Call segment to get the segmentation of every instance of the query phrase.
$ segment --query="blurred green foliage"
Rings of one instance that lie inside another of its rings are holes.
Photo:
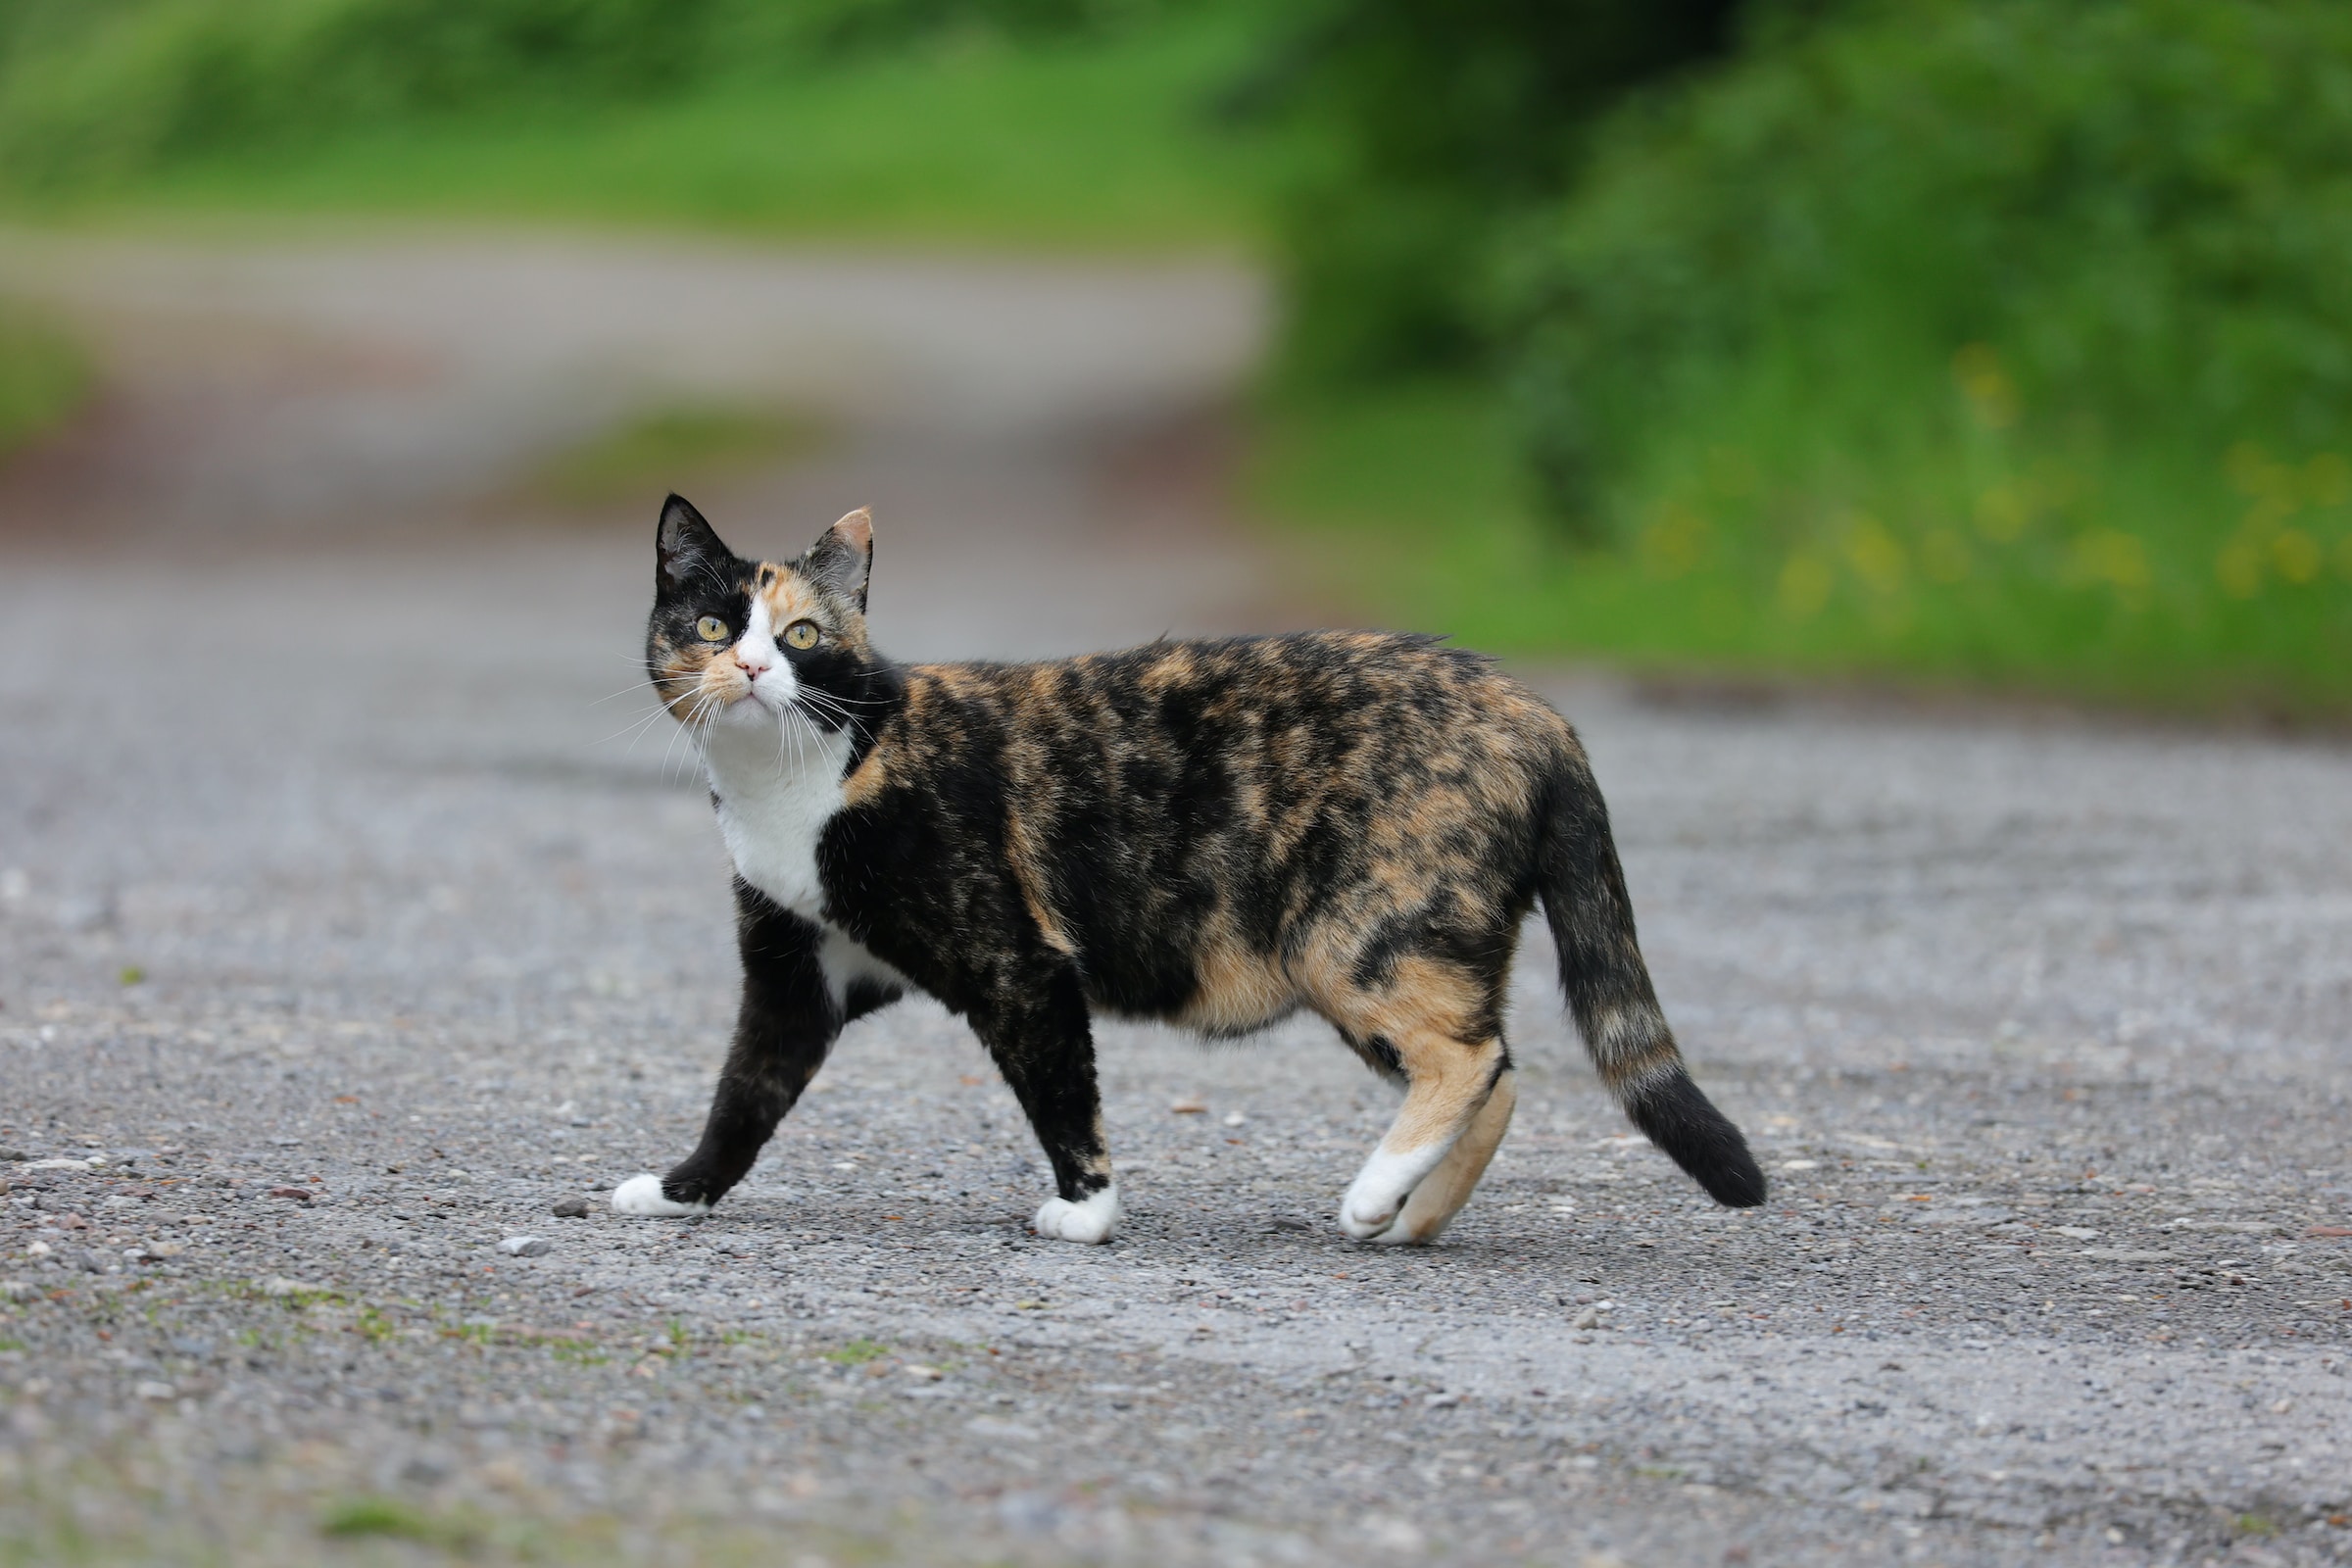
[[[1363,374],[1410,374],[1476,362],[1491,336],[1493,261],[1511,230],[1572,180],[1589,125],[1629,91],[1722,53],[1739,0],[1319,0],[1281,26],[1257,70],[1228,94],[1234,108],[1276,111],[1308,124],[1316,152],[1283,195],[1279,233],[1291,306],[1284,366],[1291,372],[1337,383]]]
[[[546,460],[524,487],[530,498],[571,508],[626,507],[633,516],[646,496],[666,489],[692,489],[695,493],[811,451],[824,441],[824,425],[811,416],[769,408],[704,405],[657,410]]]
[[[1762,40],[1699,83],[1630,107],[1601,129],[1582,176],[1518,259],[1522,308],[1510,335],[1524,431],[1544,506],[1581,540],[1620,546],[1669,575],[1741,580],[1786,619],[1846,621],[1857,662],[1907,656],[2012,674],[2040,665],[2207,672],[2224,685],[2303,690],[2329,668],[2352,671],[2352,9],[2324,0],[1907,0],[1847,6],[1833,23]]]
[[[111,189],[144,202],[602,218],[905,237],[1158,244],[1268,234],[1290,289],[1287,348],[1252,482],[1270,513],[1352,531],[1347,565],[1387,613],[1504,647],[1818,670],[1899,670],[2181,701],[2341,706],[2352,697],[2352,10],[2333,0],[18,0],[0,8],[0,189],[70,203]]]
[[[0,301],[0,458],[61,421],[87,394],[92,383],[87,360],[69,335],[22,309]]]
[[[1380,498],[1410,491],[1364,430],[1417,406],[1431,471],[1452,471],[1516,428],[1517,454],[1422,522],[1449,547],[1396,555],[1389,600],[1446,604],[1464,633],[1508,646],[1577,648],[1658,660],[1927,673],[2186,703],[2303,710],[2352,700],[2352,10],[2321,0],[1853,0],[1800,19],[1764,16],[1733,57],[1627,101],[1597,122],[1541,227],[1500,232],[1491,273],[1507,284],[1489,351],[1512,410],[1478,385],[1293,398],[1276,415],[1284,439],[1265,484],[1299,509],[1401,539],[1412,524]],[[1332,455],[1353,450],[1365,466],[1345,508]],[[1470,560],[1487,596],[1455,574]]]
[[[0,176],[20,187],[69,187],[130,174],[220,148],[261,146],[425,115],[539,101],[577,105],[650,100],[727,78],[775,77],[960,29],[1041,37],[1111,29],[1153,15],[1153,0],[18,0],[24,12],[0,26]]]

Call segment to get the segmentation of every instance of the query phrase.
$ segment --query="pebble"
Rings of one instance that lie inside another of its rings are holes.
[[[271,1198],[295,1200],[308,1203],[312,1199],[313,1195],[309,1189],[296,1186],[277,1186],[269,1189],[268,1196]]]
[[[590,1206],[585,1198],[575,1196],[559,1200],[553,1206],[552,1212],[556,1217],[572,1218],[584,1218],[590,1213]]]
[[[532,1236],[516,1236],[502,1240],[498,1245],[498,1250],[506,1255],[519,1257],[538,1256],[552,1251],[552,1244],[545,1239]]]
[[[323,1292],[325,1287],[309,1284],[281,1276],[269,1278],[259,1282],[259,1288],[265,1295],[275,1298],[284,1298],[315,1291]]]
[[[177,1390],[166,1381],[139,1381],[134,1387],[134,1394],[141,1399],[158,1402],[167,1402],[176,1397]]]

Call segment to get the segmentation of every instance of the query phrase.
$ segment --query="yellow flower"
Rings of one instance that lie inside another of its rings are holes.
[[[2222,547],[2216,558],[2216,576],[2224,591],[2235,599],[2251,599],[2261,588],[2263,566],[2261,553],[2252,541],[2241,536],[2232,538]]]
[[[2136,536],[2117,529],[2098,529],[2079,536],[2074,542],[2075,566],[2080,573],[2129,591],[2147,588],[2153,577],[2144,546]]]
[[[1778,596],[1783,609],[1796,618],[1808,618],[1825,608],[1834,588],[1835,576],[1829,565],[1818,557],[1808,552],[1798,552],[1788,559],[1779,575]]]
[[[1976,509],[1976,521],[1979,531],[1995,542],[2013,541],[2022,534],[2029,520],[2029,508],[2025,497],[2016,485],[2003,483],[1988,488],[1979,499]]]
[[[2315,506],[2336,506],[2352,499],[2352,463],[2336,452],[2322,452],[2312,457],[2304,466],[2303,490],[2305,497]]]
[[[2310,583],[2325,567],[2325,554],[2319,543],[2307,533],[2292,528],[2281,531],[2271,542],[2271,558],[2280,576],[2290,583]]]
[[[2019,399],[2015,384],[2001,364],[1997,353],[1989,344],[1972,343],[1954,353],[1953,377],[1975,416],[1989,429],[2005,429],[2015,423],[2019,413]]]
[[[1846,558],[1856,573],[1875,593],[1889,594],[1901,589],[1908,567],[1907,555],[1901,543],[1885,526],[1869,515],[1857,514],[1851,521],[1845,544]]]

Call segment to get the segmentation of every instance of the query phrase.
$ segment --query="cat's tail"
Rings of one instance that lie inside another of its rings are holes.
[[[1571,743],[1552,773],[1550,810],[1542,850],[1540,888],[1569,1007],[1600,1077],[1641,1130],[1722,1204],[1740,1208],[1763,1203],[1766,1182],[1740,1130],[1719,1111],[1691,1080],[1659,1004],[1637,940],[1632,908],[1601,796],[1581,750]]]

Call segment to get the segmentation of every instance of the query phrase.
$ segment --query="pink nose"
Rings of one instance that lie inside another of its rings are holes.
[[[769,662],[747,658],[739,652],[735,657],[738,663],[748,677],[755,680],[772,666]]]

